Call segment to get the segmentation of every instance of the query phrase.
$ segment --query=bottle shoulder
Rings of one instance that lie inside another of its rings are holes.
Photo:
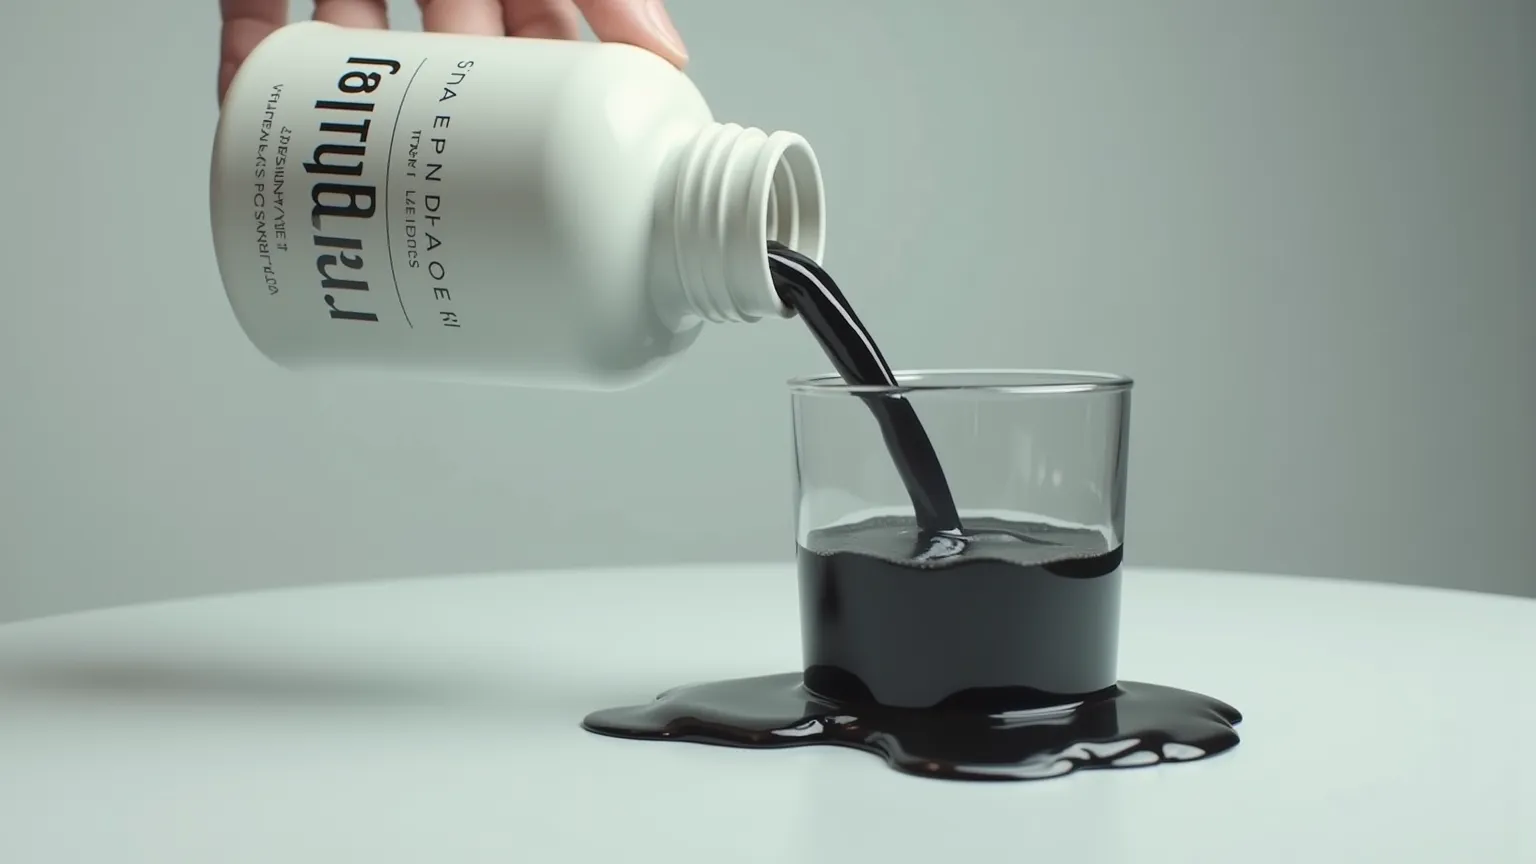
[[[593,46],[570,65],[559,86],[550,93],[555,115],[549,129],[553,135],[585,135],[592,144],[621,147],[643,145],[656,136],[673,137],[689,134],[715,120],[705,98],[687,75],[650,52],[628,45],[613,43]]]

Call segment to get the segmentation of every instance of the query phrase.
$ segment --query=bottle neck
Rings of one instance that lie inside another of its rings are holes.
[[[791,315],[773,286],[766,253],[767,242],[773,239],[820,263],[825,245],[824,190],[816,155],[803,137],[787,131],[770,133],[733,124],[712,123],[700,130],[680,147],[660,179],[652,273],[653,292],[664,319],[682,326],[697,320],[738,323]]]

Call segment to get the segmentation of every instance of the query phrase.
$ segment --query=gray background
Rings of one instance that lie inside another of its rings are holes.
[[[913,2],[674,0],[675,17],[693,49],[693,73],[721,119],[798,130],[813,140],[826,168],[832,212],[830,262],[898,366],[1048,366],[1121,370],[1137,377],[1128,550],[1134,563],[1277,571],[1536,594],[1536,569],[1525,542],[1536,521],[1536,61],[1536,3],[1507,0]],[[244,341],[219,288],[207,230],[206,163],[215,116],[216,3],[13,3],[0,13],[0,69],[6,83],[0,351],[0,618],[134,600],[279,585],[525,567],[738,558],[785,560],[791,547],[786,377],[825,367],[808,337],[794,325],[716,328],[664,378],[638,391],[608,396],[301,377],[273,368]],[[400,25],[416,27],[415,7],[396,3]]]

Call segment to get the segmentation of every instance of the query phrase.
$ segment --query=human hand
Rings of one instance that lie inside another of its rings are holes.
[[[574,39],[579,37],[579,17],[584,17],[596,36],[602,40],[628,43],[652,51],[681,68],[687,62],[686,50],[660,0],[419,0],[425,30],[498,36],[503,35],[546,38]],[[263,39],[288,21],[288,0],[220,0],[222,17],[221,56],[218,74],[218,93],[220,102],[240,65]],[[387,0],[314,0],[314,19],[345,26],[365,28],[387,28]]]

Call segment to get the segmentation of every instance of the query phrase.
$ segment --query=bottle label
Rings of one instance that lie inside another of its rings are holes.
[[[460,140],[460,111],[477,83],[474,58],[435,58],[378,52],[324,52],[271,66],[284,80],[264,84],[265,105],[232,101],[224,110],[244,112],[225,120],[217,165],[216,194],[234,197],[233,178],[246,176],[251,215],[234,231],[228,223],[235,212],[227,203],[215,203],[215,233],[232,300],[243,314],[278,315],[286,327],[369,328],[378,331],[459,331],[473,323],[460,288],[467,280],[454,259],[467,257],[462,244],[454,245],[455,232],[468,227],[454,212],[465,181],[454,182],[456,157],[468,149]],[[248,238],[247,253],[240,253],[241,234]]]

